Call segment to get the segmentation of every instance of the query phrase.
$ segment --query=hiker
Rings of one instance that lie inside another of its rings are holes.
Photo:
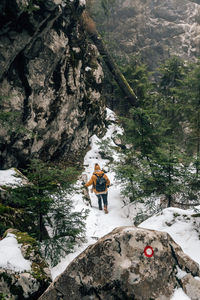
[[[96,163],[94,168],[94,172],[91,178],[85,185],[87,187],[91,185],[93,185],[93,190],[96,195],[98,199],[98,202],[99,210],[102,210],[102,201],[103,199],[104,209],[105,213],[107,214],[108,212],[107,205],[108,207],[107,195],[108,197],[107,190],[110,185],[110,181],[105,173],[101,170],[99,165]]]

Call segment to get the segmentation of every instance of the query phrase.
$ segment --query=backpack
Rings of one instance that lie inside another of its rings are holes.
[[[106,190],[106,180],[103,176],[105,175],[103,174],[100,176],[99,176],[95,174],[97,176],[96,185],[96,191],[98,192],[102,192]]]

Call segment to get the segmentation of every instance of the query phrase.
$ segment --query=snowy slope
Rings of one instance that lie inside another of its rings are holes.
[[[94,194],[90,194],[92,202],[92,208],[85,205],[81,195],[76,195],[73,199],[76,209],[80,210],[83,208],[89,208],[90,211],[87,220],[86,233],[87,239],[87,243],[76,249],[74,253],[68,255],[55,267],[51,270],[53,279],[65,270],[69,263],[89,245],[95,243],[97,239],[112,231],[116,227],[133,225],[133,220],[134,216],[129,212],[136,213],[137,209],[132,208],[127,210],[120,195],[120,185],[115,184],[113,172],[108,172],[109,180],[110,178],[112,184],[109,189],[108,198],[109,215],[105,215],[103,212],[98,210],[97,198]],[[200,242],[195,231],[194,224],[187,220],[187,216],[181,221],[175,217],[174,226],[170,227],[167,225],[174,219],[174,215],[180,214],[188,216],[194,213],[194,211],[183,211],[176,208],[171,208],[165,210],[159,214],[143,222],[140,226],[145,228],[156,229],[162,231],[167,231],[182,248],[189,255],[199,263],[198,249],[200,245]],[[102,168],[109,162],[103,159],[102,159],[99,153],[99,147],[97,144],[100,140],[94,135],[91,140],[91,150],[86,154],[84,162],[85,168],[84,174],[88,174],[88,179],[92,174],[94,170],[94,164],[99,163]],[[190,298],[185,294],[181,288],[175,290],[174,294],[171,300],[190,300]],[[120,132],[121,130],[115,123],[109,126],[106,136],[102,139],[110,138],[115,131]],[[109,120],[110,119],[114,119],[114,114],[109,110],[107,110]],[[115,161],[118,159],[117,154],[113,152],[113,156]]]
[[[161,212],[157,214],[148,219],[139,225],[139,227],[144,228],[152,229],[162,231],[169,233],[176,243],[180,245],[184,252],[188,255],[195,261],[200,264],[200,217],[197,218],[193,216],[197,212],[192,209],[188,210],[184,210],[177,208],[166,208]],[[186,300],[191,299],[187,296],[186,296],[182,289],[178,288],[175,292],[171,300]],[[200,210],[200,206],[195,208]]]
[[[22,182],[22,178],[18,177],[15,177],[18,175],[19,177],[19,172],[18,174],[14,168],[10,168],[12,169],[4,170],[0,170],[0,186],[4,186],[4,185],[8,186],[12,186],[21,184]]]
[[[18,243],[15,235],[8,232],[7,237],[0,241],[0,268],[3,268],[17,272],[31,271],[31,262],[28,260],[24,259],[24,258],[21,252],[21,247]]]
[[[184,252],[191,257],[195,261],[200,264],[200,217],[192,217],[195,215],[195,211],[191,209],[189,210],[184,210],[177,208],[166,208],[160,213],[148,219],[139,225],[139,227],[157,230],[167,232],[171,235],[175,242],[180,245]],[[199,208],[200,210],[200,205]]]
[[[77,247],[74,253],[68,255],[55,267],[51,270],[53,280],[58,275],[63,272],[70,262],[79,254],[90,245],[96,242],[98,238],[99,238],[110,232],[115,228],[121,226],[128,226],[133,225],[132,219],[126,217],[126,211],[124,207],[123,208],[124,204],[120,196],[120,189],[119,185],[116,185],[114,181],[114,175],[112,172],[108,172],[107,175],[111,181],[111,185],[108,192],[108,206],[109,214],[104,214],[104,212],[98,210],[98,203],[97,198],[94,193],[90,193],[92,207],[86,205],[83,200],[82,194],[76,195],[73,198],[73,202],[77,212],[84,208],[89,210],[89,214],[87,218],[86,230],[86,234],[87,242],[80,247]],[[103,168],[107,165],[108,161],[104,159],[102,159],[99,153],[99,145],[96,144],[101,140],[96,135],[91,138],[91,150],[87,152],[85,157],[84,162],[85,169],[83,173],[88,175],[88,181],[94,171],[94,167],[95,163],[99,163],[100,167]],[[120,132],[121,128],[113,123],[109,127],[106,134],[103,138],[104,139],[110,138],[115,131]],[[107,116],[109,120],[114,120],[115,118],[113,113],[109,110],[107,110]],[[117,154],[113,153],[114,160],[118,160]],[[77,182],[77,186],[81,189],[81,182]]]

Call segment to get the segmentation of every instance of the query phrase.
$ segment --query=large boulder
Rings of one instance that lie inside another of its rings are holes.
[[[73,300],[92,300],[103,299],[101,300],[128,299],[147,300],[151,299],[158,300],[170,299],[176,286],[180,286],[180,281],[177,275],[177,270],[180,269],[190,274],[195,281],[194,276],[199,276],[200,272],[198,264],[185,254],[182,250],[167,233],[139,228],[133,227],[118,227],[109,234],[100,239],[96,244],[90,246],[71,263],[61,275],[56,278],[56,279],[39,299],[42,300],[54,300],[58,299]],[[186,292],[190,289],[187,287]]]

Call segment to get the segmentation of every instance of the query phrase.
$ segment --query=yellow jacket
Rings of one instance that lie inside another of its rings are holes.
[[[104,172],[100,170],[96,170],[93,174],[91,178],[85,185],[86,187],[90,187],[88,186],[93,185],[93,190],[95,194],[102,194],[107,193],[107,189],[109,185],[110,187],[110,181],[107,176],[108,175],[104,174]],[[96,190],[96,186],[97,176],[99,175],[103,175],[103,176],[106,180],[106,187],[105,191],[101,192],[97,192]]]

